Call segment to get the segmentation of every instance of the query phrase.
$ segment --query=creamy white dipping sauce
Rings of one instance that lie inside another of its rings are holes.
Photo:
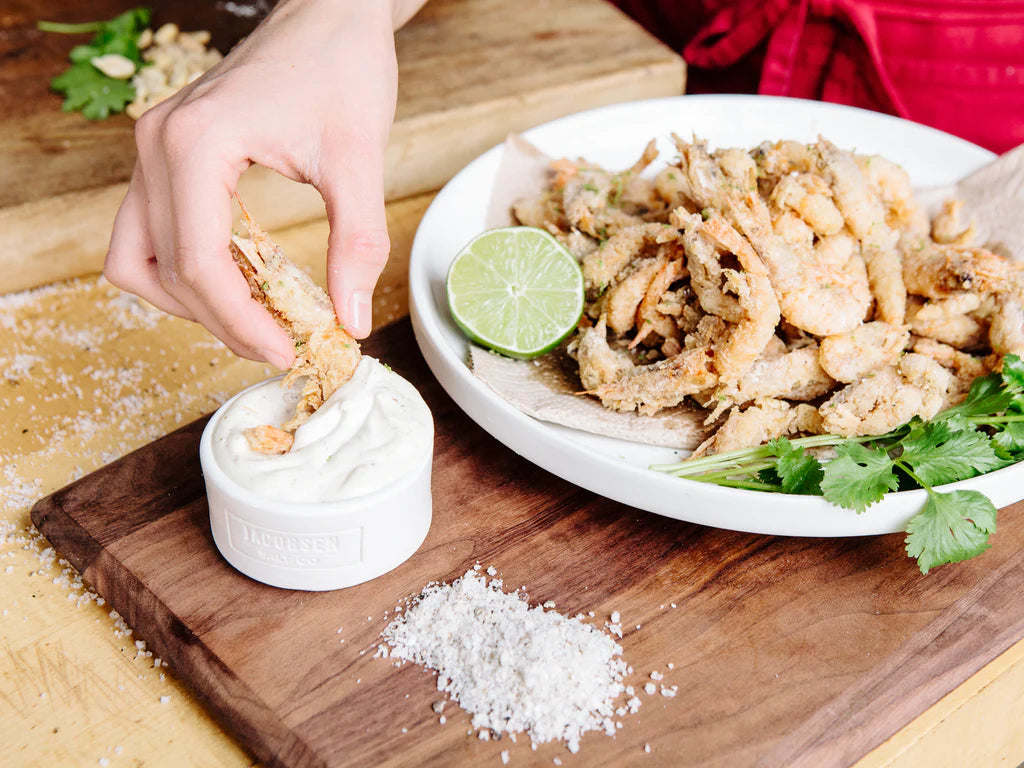
[[[212,436],[212,453],[219,467],[237,484],[264,497],[293,502],[328,502],[355,498],[382,490],[429,459],[433,438],[433,421],[427,406],[414,386],[372,357],[363,356],[351,380],[335,392],[321,408],[296,430],[294,445],[287,454],[265,455],[251,449],[242,430],[266,424],[281,425],[293,414],[303,380],[290,390],[282,390],[279,379],[270,381],[244,394],[222,413]]]

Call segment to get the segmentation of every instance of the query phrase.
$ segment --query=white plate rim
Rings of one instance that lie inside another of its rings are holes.
[[[636,508],[688,522],[754,533],[794,536],[840,536],[873,535],[900,531],[925,502],[926,491],[916,490],[893,493],[861,515],[831,505],[820,497],[774,494],[727,488],[667,476],[582,447],[567,436],[569,430],[526,416],[473,376],[465,361],[469,343],[461,335],[461,355],[444,339],[455,327],[445,307],[435,300],[429,273],[431,230],[484,165],[496,164],[503,147],[499,144],[478,157],[452,178],[432,201],[417,230],[410,256],[410,312],[416,341],[430,369],[454,402],[494,438],[533,463],[585,489]],[[767,106],[795,111],[794,121],[809,114],[830,119],[857,118],[939,141],[973,155],[976,168],[995,155],[962,139],[896,117],[840,105],[779,97],[720,95],[670,97],[615,104],[570,115],[522,132],[530,140],[571,123],[610,125],[628,113],[629,119],[643,111],[671,111],[679,105],[755,112]],[[1017,499],[1019,494],[1012,488],[1024,469],[1023,463],[944,487],[943,490],[974,489],[988,495],[999,508]],[[585,146],[565,152],[587,155]],[[679,129],[671,125],[650,134]],[[739,514],[722,509],[742,508]],[[630,148],[639,151],[644,142]]]

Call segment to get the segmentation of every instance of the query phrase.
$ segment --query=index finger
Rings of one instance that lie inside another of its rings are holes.
[[[192,309],[202,322],[207,317],[241,347],[255,350],[269,361],[285,369],[294,358],[293,344],[267,311],[252,298],[248,285],[230,255],[231,201],[241,169],[239,164],[206,151],[196,153],[170,165],[168,172],[174,273],[170,279],[177,286],[176,297]]]

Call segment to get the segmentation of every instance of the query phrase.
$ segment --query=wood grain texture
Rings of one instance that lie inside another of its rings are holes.
[[[521,0],[513,5],[500,0],[432,0],[396,37],[399,65],[398,105],[385,160],[385,192],[389,200],[437,189],[467,162],[514,131],[587,108],[626,100],[680,94],[684,86],[684,62],[604,0]],[[54,0],[18,0],[3,14],[0,41],[0,209],[0,272],[9,277],[4,290],[17,290],[95,270],[102,261],[114,217],[135,160],[133,122],[123,114],[97,123],[60,110],[60,97],[48,91],[48,81],[66,66],[66,53],[82,36],[45,35],[34,28],[37,18],[72,21],[110,17],[128,5],[122,0],[92,0],[71,5]],[[262,220],[265,226],[280,227],[324,216],[324,204],[312,189],[286,180],[264,169],[253,169],[242,184],[246,197],[274,201]],[[225,51],[254,24],[232,15],[212,0],[156,0],[153,24],[173,19],[186,28],[212,29],[215,43]]]
[[[498,760],[498,751],[509,748],[513,765],[549,765],[556,755],[567,765],[639,764],[721,766],[845,766],[853,763],[1024,636],[1024,504],[1002,510],[993,548],[981,558],[921,576],[902,551],[902,536],[843,539],[776,538],[703,528],[642,513],[584,492],[523,461],[470,422],[439,389],[415,351],[408,322],[378,330],[367,346],[418,386],[434,412],[437,429],[434,469],[435,515],[431,532],[418,553],[398,569],[368,584],[331,593],[300,593],[264,587],[236,573],[219,558],[211,542],[196,456],[201,421],[172,434],[37,504],[32,516],[37,525],[198,693],[222,722],[261,759],[272,765],[476,765]],[[476,561],[496,566],[509,585],[526,585],[533,601],[555,600],[563,614],[595,611],[599,626],[613,609],[623,614],[625,659],[636,669],[628,682],[641,687],[652,669],[665,672],[664,684],[680,686],[677,698],[647,697],[638,715],[626,717],[616,740],[589,734],[576,758],[552,744],[532,753],[526,743],[484,742],[466,735],[468,717],[448,710],[449,723],[441,727],[429,705],[438,697],[432,677],[411,666],[399,669],[370,657],[387,610],[431,580],[456,578]]]

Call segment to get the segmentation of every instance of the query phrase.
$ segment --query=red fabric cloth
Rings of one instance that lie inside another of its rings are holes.
[[[615,0],[620,7],[683,54],[690,67],[690,92],[752,92],[815,99],[874,109],[931,125],[1001,153],[1024,142],[1024,2],[1015,0]]]

